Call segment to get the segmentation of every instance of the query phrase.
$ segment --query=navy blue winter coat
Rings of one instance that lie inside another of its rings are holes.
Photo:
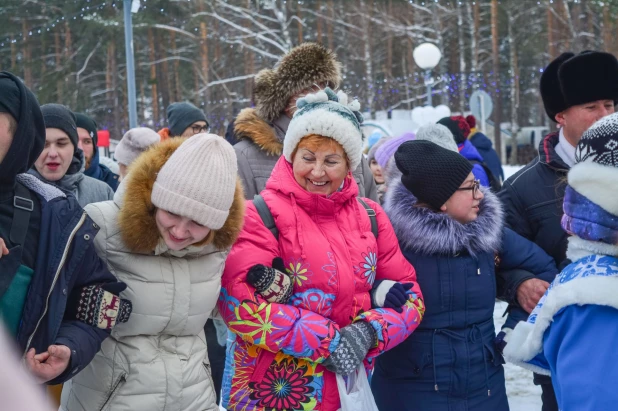
[[[476,131],[475,133],[468,137],[468,139],[482,157],[485,164],[490,170],[494,176],[501,181],[504,181],[504,175],[500,159],[493,147],[491,140],[486,135],[479,131]]]
[[[97,147],[95,146],[93,156],[91,160],[89,168],[84,171],[85,175],[107,183],[111,187],[114,192],[117,190],[119,183],[119,176],[111,171],[109,168],[101,164],[99,160],[99,152]]]
[[[417,279],[425,297],[426,310],[424,319],[416,331],[401,344],[377,358],[371,384],[378,407],[382,410],[396,410],[400,411],[456,409],[461,410],[508,410],[502,357],[494,347],[495,334],[493,316],[496,294],[495,266],[498,254],[501,266],[525,268],[538,273],[553,267],[553,260],[531,243],[508,229],[504,229],[500,204],[496,196],[485,189],[478,219],[470,224],[460,224],[445,214],[414,206],[417,199],[400,183],[396,183],[387,193],[385,209],[393,225],[405,257],[412,263],[417,272]]]
[[[72,291],[93,284],[111,283],[117,281],[96,253],[93,241],[99,228],[87,215],[73,196],[65,194],[56,188],[43,183],[34,176],[22,174],[17,177],[19,181],[37,195],[41,204],[41,223],[37,256],[34,271],[17,336],[18,344],[24,353],[31,348],[35,348],[37,353],[46,351],[49,345],[54,344],[65,345],[71,349],[71,358],[69,366],[65,372],[47,384],[57,384],[66,381],[85,367],[92,359],[110,332],[95,328],[78,321],[63,319],[68,298]]]

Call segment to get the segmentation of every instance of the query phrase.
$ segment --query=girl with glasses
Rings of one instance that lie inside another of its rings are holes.
[[[372,390],[379,409],[400,411],[445,409],[480,410],[508,410],[502,354],[494,344],[495,336],[493,313],[497,291],[495,273],[498,267],[502,269],[520,268],[542,275],[550,275],[557,272],[553,260],[532,243],[504,228],[501,206],[497,197],[475,179],[472,164],[458,153],[426,140],[404,142],[395,153],[395,162],[402,175],[399,181],[394,180],[387,193],[384,208],[391,221],[404,255],[417,271],[417,279],[425,297],[426,313],[419,327],[401,344],[378,357],[372,379]]]

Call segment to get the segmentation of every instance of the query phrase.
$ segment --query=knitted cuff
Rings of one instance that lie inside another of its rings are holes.
[[[132,309],[131,301],[123,299],[112,293],[103,289],[102,285],[96,284],[87,286],[73,291],[69,297],[65,317],[71,320],[77,320],[96,328],[111,330],[116,324],[127,322],[130,316]]]
[[[370,292],[372,305],[372,308],[379,308],[384,307],[385,300],[387,295],[391,288],[396,282],[391,280],[378,280],[374,282],[373,287]]]
[[[247,274],[247,282],[254,287],[259,294],[267,301],[271,303],[287,303],[293,291],[293,285],[288,275],[276,269],[259,264],[252,267]]]

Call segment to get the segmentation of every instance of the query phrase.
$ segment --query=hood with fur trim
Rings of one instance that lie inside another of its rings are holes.
[[[245,108],[239,113],[234,122],[234,129],[235,135],[238,140],[246,139],[253,142],[263,151],[270,155],[279,156],[282,154],[283,144],[277,137],[275,130],[266,122],[260,117],[256,109],[250,108]]]
[[[166,162],[174,152],[187,138],[173,138],[154,145],[136,159],[130,167],[130,172],[122,183],[114,199],[120,210],[118,216],[118,223],[123,240],[131,252],[142,253],[150,253],[156,250],[160,241],[160,236],[155,219],[156,207],[152,204],[151,197],[152,189],[158,173]],[[244,222],[245,200],[240,180],[237,179],[234,199],[227,220],[221,229],[212,231],[203,242],[193,245],[197,247],[212,243],[218,250],[223,250],[232,246],[241,231]]]
[[[320,82],[327,82],[331,88],[337,88],[341,82],[341,63],[337,59],[334,52],[317,43],[304,43],[292,49],[279,60],[274,69],[262,69],[256,76],[254,81],[253,98],[258,115],[267,122],[271,122],[276,119],[285,108],[290,98],[297,93],[310,87]]]
[[[462,224],[443,213],[438,213],[423,207],[414,207],[418,199],[398,181],[391,184],[387,193],[384,208],[391,221],[401,247],[425,255],[453,255],[466,250],[472,257],[485,252],[494,252],[500,250],[503,225],[503,212],[498,198],[486,188],[481,187],[484,197],[480,204],[480,210],[477,220],[467,224]]]

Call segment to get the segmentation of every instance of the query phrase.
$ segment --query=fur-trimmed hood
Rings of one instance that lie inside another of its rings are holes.
[[[152,204],[151,195],[154,183],[161,168],[175,151],[188,138],[173,138],[154,145],[136,159],[130,167],[130,172],[122,182],[113,200],[119,206],[118,223],[123,241],[131,252],[142,253],[150,253],[161,248],[159,231],[156,225],[155,216],[156,207]],[[210,235],[201,243],[197,244],[191,247],[201,247],[211,243],[220,251],[231,247],[240,233],[244,222],[245,201],[240,180],[237,180],[234,199],[227,220],[220,230],[212,230]]]
[[[337,59],[334,52],[317,43],[304,43],[292,49],[279,60],[274,69],[264,69],[257,73],[254,81],[253,98],[258,115],[268,122],[275,120],[285,108],[290,98],[297,93],[321,82],[327,82],[331,88],[338,88],[341,82],[341,63]]]
[[[417,200],[413,194],[403,186],[401,182],[397,181],[388,186],[384,208],[390,219],[402,249],[406,249],[426,255],[454,255],[460,252],[465,251],[474,256],[484,252],[499,251],[501,244],[503,221],[503,212],[498,198],[486,188],[481,187],[484,197],[480,204],[480,211],[476,221],[466,224],[462,224],[443,213],[438,213],[423,207],[415,207]]]
[[[253,142],[263,151],[270,155],[279,156],[282,154],[283,144],[277,137],[275,129],[260,117],[256,109],[252,108],[245,108],[237,116],[234,123],[234,132],[238,140],[247,139]]]

